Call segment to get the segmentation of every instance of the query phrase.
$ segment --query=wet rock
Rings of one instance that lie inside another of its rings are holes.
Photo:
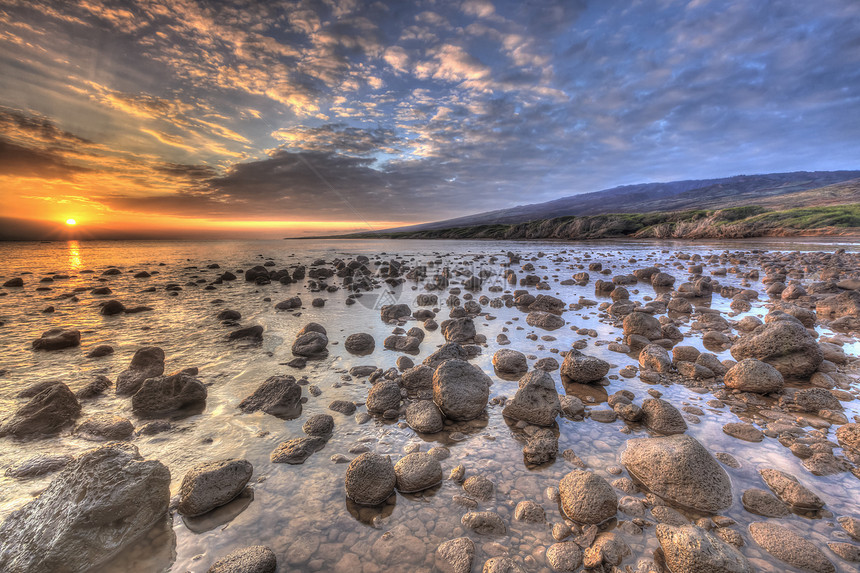
[[[366,405],[368,412],[376,414],[382,414],[389,410],[395,410],[399,408],[401,397],[399,384],[393,380],[383,380],[373,385],[367,396]]]
[[[466,317],[462,317],[443,321],[440,326],[441,331],[446,340],[450,342],[466,342],[472,340],[477,335],[473,319]]]
[[[302,427],[303,432],[309,436],[326,438],[331,435],[334,429],[334,421],[333,417],[327,414],[316,414],[309,417],[305,422]]]
[[[567,417],[572,418],[582,417],[585,409],[583,402],[576,396],[567,395],[560,398],[561,413]]]
[[[295,296],[279,302],[275,306],[275,310],[291,310],[301,308],[303,303],[300,297]]]
[[[292,465],[298,465],[304,463],[311,455],[324,448],[326,442],[326,438],[316,436],[293,438],[279,444],[276,448],[270,455],[270,461],[273,463],[284,463]]]
[[[556,416],[560,413],[561,407],[554,381],[548,373],[536,369],[522,377],[519,382],[519,387],[515,395],[507,404],[502,412],[504,416],[539,426],[550,426],[554,424]]]
[[[222,321],[237,321],[241,319],[241,313],[234,310],[226,309],[221,311],[216,315],[216,319]]]
[[[0,554],[0,570],[14,572],[22,571],[83,572],[96,567],[136,540],[166,516],[170,495],[170,471],[156,460],[144,460],[133,445],[110,444],[84,453],[66,467],[39,496],[8,517],[0,528],[3,550]]]
[[[366,333],[355,333],[348,336],[344,343],[345,349],[352,354],[359,355],[366,355],[372,353],[375,347],[375,342],[373,336]]]
[[[567,516],[574,521],[581,523],[594,524],[600,523],[615,516],[618,506],[617,498],[610,484],[604,479],[591,472],[580,470],[574,470],[566,475],[559,483],[559,487],[562,508]]]
[[[736,359],[755,358],[774,366],[786,378],[807,378],[816,371],[823,359],[823,354],[816,341],[799,321],[793,320],[777,320],[757,328],[751,333],[744,336],[731,347],[731,354]]]
[[[585,384],[600,381],[608,372],[610,367],[609,363],[599,358],[583,354],[577,350],[573,349],[567,354],[562,364],[560,371],[561,375],[576,383],[581,383]]]
[[[85,355],[89,358],[97,358],[109,355],[114,353],[114,348],[109,345],[98,345]]]
[[[356,409],[355,403],[349,401],[343,400],[335,400],[330,403],[328,407],[330,410],[346,415],[351,415],[355,413]]]
[[[665,400],[654,398],[649,398],[644,401],[641,406],[642,416],[642,420],[645,426],[653,430],[666,435],[675,434],[681,434],[687,430],[687,425],[680,411]]]
[[[680,526],[688,524],[689,520],[676,510],[667,506],[661,505],[657,505],[651,508],[651,514],[659,523],[663,523],[674,526]]]
[[[559,316],[551,313],[539,311],[529,312],[526,318],[526,323],[530,326],[547,330],[555,330],[564,326],[565,320]]]
[[[134,432],[134,427],[129,420],[120,416],[108,414],[96,414],[86,419],[79,425],[75,428],[74,433],[80,437],[90,440],[124,440],[129,438]]]
[[[503,520],[497,513],[490,511],[477,511],[475,512],[470,512],[463,516],[461,520],[462,525],[480,535],[496,535],[498,536],[505,535],[507,530]]]
[[[641,350],[638,358],[640,366],[642,370],[652,371],[660,373],[667,373],[671,371],[672,367],[672,361],[668,354],[667,350],[661,346],[656,344],[648,344]]]
[[[556,459],[558,452],[558,440],[550,430],[543,430],[536,433],[529,438],[523,449],[524,458],[526,463],[532,465],[540,465],[551,462]]]
[[[860,546],[848,543],[836,542],[829,542],[828,547],[839,556],[846,561],[851,562],[860,562]]]
[[[726,434],[739,439],[750,442],[758,442],[762,441],[764,434],[757,428],[751,424],[747,423],[728,423],[723,426],[722,430]]]
[[[783,389],[784,383],[783,375],[774,367],[767,363],[753,358],[746,358],[738,362],[727,371],[724,377],[725,387],[745,392],[766,393],[777,392]]]
[[[292,419],[299,416],[302,410],[301,399],[302,392],[294,377],[287,375],[276,375],[269,378],[262,384],[249,396],[242,400],[238,406],[244,413],[251,413],[260,410],[271,415],[287,419]]]
[[[3,286],[8,288],[15,287],[23,287],[24,285],[23,279],[20,277],[15,277],[4,281]]]
[[[277,569],[277,561],[275,553],[268,547],[258,545],[239,549],[234,551],[219,559],[209,568],[207,573],[275,573]]]
[[[191,375],[180,372],[180,373],[168,376],[161,376],[145,380],[139,391],[132,398],[132,409],[138,416],[158,416],[175,413],[181,410],[202,409],[206,405],[207,389],[198,379]]]
[[[463,484],[463,489],[471,496],[480,500],[485,501],[492,499],[494,493],[495,487],[492,481],[483,475],[476,475],[468,478]]]
[[[179,491],[179,503],[177,509],[183,516],[190,517],[201,515],[229,502],[239,495],[245,487],[253,474],[253,466],[245,459],[228,459],[198,464],[191,468],[184,476]]]
[[[514,512],[514,520],[521,521],[528,523],[546,523],[546,515],[544,509],[538,504],[529,500],[518,502]]]
[[[652,315],[642,312],[632,312],[623,319],[623,332],[625,336],[636,335],[642,336],[650,340],[656,340],[662,338],[661,325],[659,321]]]
[[[788,505],[801,509],[815,510],[823,507],[824,503],[821,499],[802,484],[793,475],[771,468],[766,468],[758,471],[767,485],[779,499]]]
[[[24,437],[38,435],[54,434],[70,423],[80,414],[81,406],[72,392],[65,384],[57,382],[47,387],[32,398],[0,427],[0,437],[7,436]]]
[[[381,307],[380,312],[382,321],[387,323],[390,322],[408,318],[412,313],[408,305],[404,304],[397,304],[395,305],[387,305]]]
[[[492,383],[491,379],[478,367],[461,360],[448,360],[439,365],[433,376],[433,400],[447,418],[459,421],[467,421],[476,418],[482,414],[487,403],[489,395],[489,387]]]
[[[61,470],[74,460],[74,457],[70,455],[38,455],[9,466],[5,471],[5,475],[10,478],[21,479],[35,478]]]
[[[656,529],[656,534],[661,546],[666,564],[670,571],[676,573],[688,572],[693,573],[753,573],[754,569],[745,557],[737,549],[705,530],[694,525],[684,525],[677,527],[665,524],[659,524]]]
[[[111,300],[104,303],[101,308],[100,313],[105,316],[111,316],[123,313],[126,309],[125,305],[121,302],[117,300]]]
[[[856,423],[849,423],[843,425],[836,430],[836,437],[840,446],[847,450],[860,454],[860,424]]]
[[[831,410],[841,410],[842,406],[840,402],[829,390],[822,388],[804,388],[796,391],[793,395],[793,402],[796,407],[802,411],[807,412],[817,412],[824,409]]]
[[[308,357],[315,357],[323,354],[327,351],[328,339],[325,334],[315,331],[308,331],[298,336],[292,346],[292,353],[297,356]]]
[[[494,354],[492,361],[494,367],[499,373],[508,374],[520,374],[526,372],[528,368],[526,357],[523,353],[509,349],[501,349]]]
[[[428,366],[422,365],[410,368],[403,372],[402,377],[402,386],[411,394],[426,390],[431,390],[433,385],[433,379],[434,369]]]
[[[420,400],[410,404],[407,408],[406,413],[406,422],[414,431],[422,433],[433,433],[441,431],[444,426],[441,412],[434,402],[430,400]]]
[[[525,573],[525,571],[517,562],[510,558],[506,557],[493,557],[485,562],[481,573]]]
[[[118,375],[116,383],[116,391],[118,395],[126,396],[135,394],[140,388],[144,380],[162,375],[164,371],[164,365],[165,355],[163,350],[158,347],[151,346],[138,349],[135,353],[128,368]]]
[[[621,455],[621,461],[632,475],[656,495],[682,506],[708,513],[715,513],[730,506],[732,501],[731,483],[727,474],[712,455],[694,438],[686,434],[680,434],[665,437],[632,439],[628,441],[626,449]]]
[[[258,341],[262,340],[264,330],[262,326],[256,325],[248,327],[241,328],[231,332],[228,336],[228,339],[235,340],[246,339]]]
[[[583,554],[581,548],[573,541],[554,543],[547,549],[545,557],[548,565],[556,572],[572,572],[578,570],[583,561]]]
[[[441,465],[439,461],[427,453],[416,452],[406,455],[393,466],[396,477],[396,488],[403,493],[413,493],[433,487],[441,483],[443,478]]]
[[[471,539],[467,537],[462,537],[446,541],[439,545],[435,553],[435,565],[440,573],[471,573],[473,560],[475,555],[475,546]]]
[[[758,488],[751,488],[744,492],[742,498],[742,502],[745,509],[751,513],[771,518],[784,517],[790,514],[789,508],[781,501],[766,491]]]
[[[816,573],[835,573],[835,567],[826,557],[821,550],[808,540],[786,527],[771,522],[756,522],[749,525],[750,533],[754,541],[772,556],[792,566]]]
[[[32,342],[32,348],[35,350],[42,350],[49,351],[58,350],[66,348],[76,347],[80,345],[81,335],[79,330],[75,329],[67,329],[55,328],[42,333],[40,337]]]
[[[860,519],[847,516],[838,517],[838,522],[845,532],[855,540],[860,541]]]
[[[396,482],[396,475],[390,459],[371,452],[367,452],[360,455],[349,464],[345,477],[346,494],[351,500],[360,505],[379,505],[394,493]]]

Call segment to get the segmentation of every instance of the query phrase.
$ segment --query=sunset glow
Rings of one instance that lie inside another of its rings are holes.
[[[66,224],[72,226],[76,225],[77,223],[76,219],[70,218],[66,220]]]

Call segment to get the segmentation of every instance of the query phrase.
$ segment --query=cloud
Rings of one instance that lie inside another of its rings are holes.
[[[70,179],[76,174],[89,170],[79,166],[69,164],[62,155],[49,151],[35,149],[15,144],[0,136],[0,176],[14,176],[31,178],[54,179]]]

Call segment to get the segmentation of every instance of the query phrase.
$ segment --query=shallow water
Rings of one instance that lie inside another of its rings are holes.
[[[400,354],[381,347],[393,327],[379,320],[379,305],[405,301],[415,311],[414,296],[427,291],[411,281],[387,293],[377,290],[345,306],[347,292],[309,293],[304,283],[257,286],[240,279],[207,291],[202,288],[226,270],[246,269],[272,258],[277,268],[362,255],[386,261],[395,256],[413,265],[436,261],[451,267],[488,268],[497,273],[474,295],[501,296],[487,289],[494,284],[509,287],[500,279],[505,252],[514,251],[535,265],[537,275],[549,277],[550,291],[541,291],[573,304],[582,296],[602,303],[609,298],[595,296],[593,280],[627,273],[679,253],[708,255],[745,250],[858,250],[857,245],[812,241],[755,241],[720,243],[605,241],[571,244],[552,242],[412,241],[298,241],[0,243],[0,283],[27,270],[24,289],[0,289],[0,332],[0,420],[25,402],[14,395],[31,383],[57,378],[77,390],[99,373],[115,380],[139,346],[158,345],[166,351],[166,373],[197,365],[210,390],[205,412],[176,421],[174,431],[132,440],[144,457],[159,459],[171,469],[173,494],[186,471],[199,462],[231,457],[246,457],[255,467],[250,491],[206,519],[185,520],[177,514],[104,568],[108,571],[206,571],[212,562],[236,548],[262,543],[276,551],[282,571],[432,571],[435,548],[443,541],[468,534],[476,543],[475,572],[491,556],[507,554],[518,559],[528,571],[549,571],[542,554],[553,542],[550,525],[563,519],[559,509],[543,492],[575,467],[560,455],[554,463],[535,469],[526,468],[522,456],[523,434],[503,419],[500,405],[488,405],[486,417],[430,436],[417,435],[404,424],[374,419],[365,424],[334,412],[336,431],[326,447],[299,466],[269,463],[269,454],[281,441],[302,435],[301,423],[337,398],[363,403],[369,386],[363,379],[343,380],[349,367],[370,364],[389,369]],[[509,529],[505,537],[484,537],[466,532],[459,522],[466,510],[450,500],[463,489],[452,481],[417,495],[397,495],[394,506],[359,510],[347,501],[342,484],[346,466],[329,460],[360,442],[396,461],[410,447],[448,446],[452,455],[442,462],[444,475],[461,463],[467,475],[486,474],[496,483],[496,497],[479,508],[499,512]],[[705,403],[715,396],[676,385],[657,388],[675,406],[695,405],[706,413],[687,430],[713,452],[729,452],[743,464],[740,469],[725,468],[732,479],[734,504],[722,514],[734,519],[746,543],[741,550],[760,571],[794,571],[761,551],[745,531],[748,524],[762,519],[745,511],[739,500],[744,489],[765,487],[756,470],[769,465],[791,473],[821,496],[832,514],[860,516],[860,481],[849,472],[816,478],[774,438],[751,444],[723,434],[722,425],[740,420],[728,407],[712,408]],[[619,378],[618,369],[638,363],[632,356],[608,351],[604,343],[620,339],[622,329],[599,319],[597,306],[563,313],[567,325],[551,333],[527,326],[520,309],[487,307],[474,324],[488,342],[474,362],[494,379],[490,398],[514,395],[518,384],[495,375],[491,361],[497,337],[505,328],[511,347],[530,358],[556,357],[580,339],[589,342],[585,351],[612,363],[606,394],[629,388],[640,403],[651,386],[637,378]],[[595,472],[611,481],[626,474],[618,459],[627,439],[649,435],[646,429],[619,421],[606,425],[588,418],[578,422],[558,417],[559,451],[570,448]],[[319,397],[309,396],[301,417],[287,422],[260,412],[243,416],[235,406],[274,373],[304,377],[323,391]],[[66,432],[55,438],[25,441],[0,438],[0,469],[39,453],[77,453],[97,445]],[[330,354],[299,371],[282,364],[293,358],[290,348],[298,330],[312,320],[327,328]],[[812,519],[794,514],[779,521],[814,541],[841,571],[857,570],[827,549],[826,542],[847,540],[833,517]],[[51,477],[22,481],[0,476],[0,520],[49,484]],[[229,342],[215,314],[226,307],[242,312],[241,324],[265,327],[263,344]],[[81,348],[34,353],[29,342],[53,327],[73,327],[82,330]],[[107,395],[84,402],[82,416],[111,411],[143,425],[131,412],[130,399]],[[639,535],[621,534],[634,553],[623,562],[633,567],[658,547],[652,526]],[[549,526],[513,521],[513,508],[521,500],[535,500],[546,509]],[[377,339],[375,352],[358,358],[343,350],[343,339],[355,332],[369,332]],[[593,272],[588,286],[559,286],[589,260],[602,262],[613,274],[606,277]],[[99,314],[99,303],[116,297],[128,306],[150,305],[155,311],[106,317]],[[438,330],[426,334],[416,364],[445,341]],[[298,294],[305,305],[299,312],[279,312],[273,304]],[[628,286],[633,301],[655,296],[653,287],[643,283]],[[115,354],[88,360],[84,354],[98,344],[112,344]],[[438,323],[447,318],[446,291],[432,291],[440,296]],[[711,306],[728,313],[730,300],[715,294]],[[115,292],[108,297],[89,294],[88,290],[106,284]],[[763,316],[767,311],[763,294],[748,314]],[[849,420],[860,411],[857,400],[843,403]],[[741,285],[739,274],[716,278],[722,284]],[[700,332],[682,342],[704,350]],[[111,265],[123,269],[122,275],[102,277],[100,273]],[[58,296],[81,287],[78,303]],[[131,277],[138,270],[160,271],[146,280]],[[183,285],[174,297],[163,289],[168,282]],[[687,273],[670,265],[667,270],[683,283]],[[69,274],[68,278],[40,284],[39,278]],[[327,299],[323,309],[309,305],[315,296]],[[461,442],[448,439],[454,429],[468,436]],[[576,334],[578,328],[596,329],[597,337]],[[557,371],[551,373],[561,394],[566,391]],[[855,342],[842,347],[855,356],[860,348]],[[41,311],[50,304],[57,309],[48,315]],[[156,292],[139,292],[154,285]]]

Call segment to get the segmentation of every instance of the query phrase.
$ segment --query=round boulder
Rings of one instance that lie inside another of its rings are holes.
[[[753,358],[747,358],[738,362],[727,371],[724,377],[724,382],[727,388],[735,389],[745,392],[764,393],[777,392],[783,389],[784,383],[783,375],[774,367],[769,364]]]
[[[185,474],[179,492],[180,500],[177,509],[183,516],[190,517],[201,515],[229,502],[242,492],[253,473],[253,466],[249,461],[242,459],[230,459],[213,462],[208,462],[196,465]]]
[[[576,383],[581,383],[585,384],[600,381],[608,372],[610,367],[609,363],[599,358],[583,354],[577,350],[573,349],[568,352],[561,366],[561,375]]]
[[[601,523],[615,516],[618,506],[617,498],[613,489],[605,479],[591,472],[580,470],[573,470],[558,482],[562,508],[567,517],[579,523],[594,524]]]
[[[412,493],[433,487],[441,483],[443,478],[441,464],[437,459],[427,453],[416,452],[407,455],[397,462],[394,467],[397,489],[404,493]]]
[[[351,462],[346,470],[345,481],[346,494],[351,500],[360,505],[380,505],[393,494],[397,479],[393,466],[388,458],[372,452],[367,452],[360,455]]]
[[[489,388],[492,383],[491,379],[478,367],[462,360],[452,359],[444,362],[438,366],[433,375],[432,383],[433,389],[433,400],[445,416],[455,421],[466,421],[474,419],[480,416],[486,406],[489,396]]]

